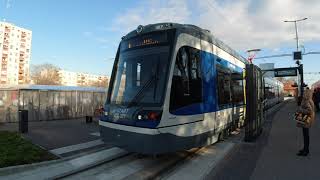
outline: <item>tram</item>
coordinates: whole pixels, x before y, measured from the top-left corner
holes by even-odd
[[[283,83],[273,78],[268,77],[264,77],[264,93],[266,101],[266,103],[264,106],[265,110],[266,109],[270,108],[279,103],[283,101],[284,101],[284,87]]]
[[[248,61],[214,36],[209,31],[193,25],[170,23],[161,23],[140,26],[123,37],[118,48],[113,68],[103,115],[99,121],[101,136],[104,141],[129,151],[145,154],[160,154],[204,146],[217,142],[222,132],[234,127],[244,117],[244,68]]]

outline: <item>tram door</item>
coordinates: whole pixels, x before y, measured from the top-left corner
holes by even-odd
[[[213,130],[216,126],[215,127],[216,121],[216,99],[215,101],[216,93],[216,87],[215,82],[216,74],[214,66],[215,66],[215,56],[212,54],[213,50],[213,45],[207,42],[203,41],[201,41],[201,50],[202,48],[201,56],[202,64],[201,62],[202,70],[202,82],[203,96],[202,98],[203,102],[204,120],[204,121],[209,129],[209,130]]]
[[[261,69],[256,66],[252,64],[248,64],[247,66],[246,64],[246,109],[245,132],[245,141],[253,141],[256,137],[260,135],[262,130],[262,124],[264,120],[264,110],[263,112],[264,106],[264,85],[262,73]]]
[[[217,62],[216,65],[216,76],[217,92],[217,96],[218,110],[216,113],[216,122],[215,126],[218,131],[219,131],[225,128],[232,123],[232,118],[233,108],[232,99],[231,80],[231,76],[232,72],[229,68],[222,65]]]

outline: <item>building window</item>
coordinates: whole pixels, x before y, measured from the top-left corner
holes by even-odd
[[[178,110],[187,106],[194,104],[201,103],[202,101],[202,88],[201,67],[200,50],[191,47],[185,46],[180,48],[177,54],[172,81],[170,99],[170,109],[169,107],[170,112],[174,114]]]

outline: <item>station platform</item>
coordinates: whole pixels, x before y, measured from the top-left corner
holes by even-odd
[[[265,123],[264,130],[261,136],[255,142],[251,143],[241,142],[234,149],[222,162],[218,170],[209,175],[208,179],[246,179],[259,180],[264,179],[268,180],[272,179],[290,179],[292,180],[299,179],[309,180],[320,179],[319,167],[320,157],[320,145],[319,141],[320,137],[320,112],[317,113],[315,122],[310,130],[310,154],[306,157],[302,157],[295,155],[303,146],[302,128],[297,128],[293,116],[297,107],[297,106],[295,101],[292,99],[285,102],[279,110],[274,114],[268,117]]]

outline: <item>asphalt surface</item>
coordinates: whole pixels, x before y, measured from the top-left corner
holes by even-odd
[[[101,138],[98,136],[91,135],[91,133],[99,132],[99,127],[97,121],[87,124],[84,117],[79,119],[57,120],[48,121],[32,122],[29,123],[29,129],[28,133],[22,135],[26,138],[29,139],[34,143],[46,149],[50,150],[67,146],[83,143],[99,139]],[[18,123],[8,123],[1,127],[0,130],[18,131]]]
[[[263,149],[268,142],[268,137],[270,133],[272,126],[272,121],[276,113],[271,113],[267,118],[264,123],[263,130],[260,136],[253,142],[244,142],[243,139],[239,139],[237,144],[233,150],[220,162],[219,166],[215,169],[208,175],[206,179],[211,179],[232,180],[236,179],[243,180],[248,180],[250,177],[256,166],[257,161]],[[276,109],[281,109],[285,105],[283,104]]]
[[[30,130],[29,133],[24,135],[26,137],[32,140],[32,142],[37,144],[49,150],[67,146],[83,143],[95,140],[100,139],[100,137],[91,135],[91,133],[98,132],[99,128],[97,123],[86,123],[84,119],[76,119],[72,120],[65,120],[49,121],[37,123],[31,123],[29,127]]]
[[[206,179],[221,179],[225,180],[232,179],[246,180],[250,179],[254,180],[267,179],[265,180],[280,179],[320,179],[320,174],[318,171],[318,167],[320,159],[320,145],[316,139],[320,138],[320,113],[317,114],[316,122],[310,130],[310,156],[306,157],[300,157],[296,156],[297,151],[302,147],[303,142],[301,129],[296,127],[295,122],[292,117],[296,109],[296,104],[293,100],[289,100],[289,102],[284,104],[280,109],[267,118],[265,123],[263,132],[259,138],[253,143],[240,142],[224,159],[220,164],[218,168],[212,171]]]
[[[283,108],[280,113],[277,113],[273,123],[273,127],[271,130],[270,135],[268,140],[269,142],[264,148],[261,155],[258,160],[257,165],[250,179],[285,179],[298,180],[302,179],[307,180],[313,180],[320,179],[319,167],[320,157],[320,144],[317,142],[320,137],[320,113],[317,113],[315,123],[310,130],[310,155],[307,157],[296,156],[296,154],[303,146],[302,128],[297,128],[293,116],[297,107],[295,103],[290,103]]]

